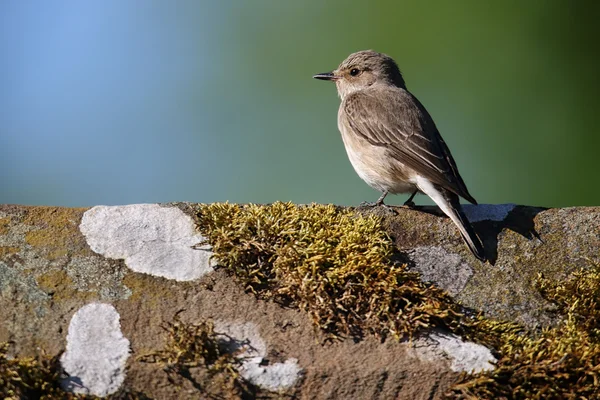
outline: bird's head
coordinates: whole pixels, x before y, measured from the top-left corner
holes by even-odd
[[[405,88],[405,82],[397,65],[393,59],[387,55],[370,50],[356,52],[350,55],[340,64],[338,68],[331,72],[314,75],[313,77],[317,79],[335,81],[339,96],[343,99],[348,95],[356,91],[365,89],[376,84],[390,85]]]

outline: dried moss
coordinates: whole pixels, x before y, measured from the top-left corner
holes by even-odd
[[[537,280],[536,285],[544,297],[558,306],[559,312],[565,314],[569,314],[574,318],[576,323],[597,339],[600,339],[600,265],[596,264],[591,268],[579,270],[573,273],[572,277],[564,282],[557,282],[548,279],[540,274]]]
[[[237,368],[241,365],[241,359],[238,354],[228,351],[214,329],[214,323],[210,320],[202,321],[198,323],[183,323],[176,314],[173,322],[163,323],[162,327],[167,333],[167,341],[164,349],[139,357],[142,362],[162,364],[170,380],[175,386],[180,387],[183,379],[188,380],[198,390],[209,398],[217,398],[238,399],[252,397],[255,391],[253,387],[241,378]]]
[[[6,399],[57,399],[70,398],[60,388],[59,384],[60,374],[60,370],[57,358],[40,357],[40,359],[28,358],[9,358],[7,354],[9,347],[9,343],[2,343],[0,346],[0,397]]]
[[[567,281],[560,283],[551,281],[540,276],[536,284],[545,298],[556,303],[565,317],[557,327],[544,329],[541,333],[508,331],[500,334],[498,350],[501,356],[494,371],[472,376],[464,376],[447,397],[457,399],[600,399],[600,338],[598,334],[600,310],[600,268],[596,267],[591,269],[578,271]]]
[[[78,394],[63,391],[60,385],[60,381],[64,377],[59,361],[59,356],[51,357],[43,355],[37,358],[26,357],[22,358],[12,358],[8,356],[9,343],[0,343],[0,398],[7,400],[35,399],[48,400],[70,400],[99,399],[95,396]],[[132,392],[122,387],[118,392],[104,398],[110,400],[127,400],[150,399],[142,393]]]
[[[418,275],[407,271],[405,266],[390,261],[395,248],[377,216],[359,216],[350,211],[327,205],[296,206],[290,203],[277,202],[271,205],[253,205],[215,204],[201,205],[197,214],[199,231],[206,237],[219,264],[236,275],[246,288],[261,297],[297,306],[309,313],[316,325],[331,337],[349,336],[357,338],[366,333],[381,335],[392,335],[398,338],[410,337],[420,330],[433,326],[444,327],[454,331],[460,330],[460,309],[444,291],[421,281]]]

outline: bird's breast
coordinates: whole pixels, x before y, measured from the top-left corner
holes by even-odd
[[[354,132],[342,115],[338,119],[338,125],[348,157],[353,167],[360,178],[373,188],[381,192],[388,191],[391,193],[403,193],[412,192],[416,186],[412,183],[408,169],[398,160],[391,156],[389,151],[383,146],[373,145]]]

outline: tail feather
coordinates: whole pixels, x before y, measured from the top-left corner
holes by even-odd
[[[486,261],[485,251],[480,240],[462,209],[460,204],[458,195],[445,189],[433,184],[428,180],[419,176],[417,179],[417,185],[421,191],[429,196],[454,223],[458,228],[464,241],[475,257],[482,261]]]
[[[483,246],[480,240],[466,216],[460,207],[459,203],[457,208],[455,208],[457,219],[461,222],[457,222],[454,218],[450,217],[453,221],[458,227],[462,237],[465,242],[475,257],[484,262],[486,261],[486,258]]]

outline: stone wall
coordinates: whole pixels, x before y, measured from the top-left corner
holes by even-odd
[[[164,347],[168,334],[163,327],[176,319],[190,324],[211,319],[222,338],[237,343],[244,356],[238,373],[264,395],[287,393],[305,399],[389,398],[440,399],[462,371],[479,371],[495,368],[491,350],[446,332],[434,331],[407,343],[366,336],[363,340],[324,342],[306,314],[297,309],[262,300],[244,290],[234,278],[217,269],[208,248],[200,249],[193,247],[203,239],[195,229],[191,203],[164,204],[149,204],[83,209],[0,205],[0,338],[0,342],[10,342],[10,356],[60,356],[60,364],[65,373],[61,383],[67,391],[105,396],[125,390],[152,398],[197,398],[203,389],[188,379],[174,382],[162,364],[142,362],[142,357]],[[582,266],[600,262],[600,208],[547,209],[509,205],[465,206],[465,211],[482,238],[491,262],[483,264],[469,254],[453,224],[434,207],[398,208],[393,212],[382,209],[356,211],[380,214],[405,263],[427,280],[447,290],[455,299],[468,308],[533,328],[557,323],[552,307],[532,285],[538,273],[559,281]]]

